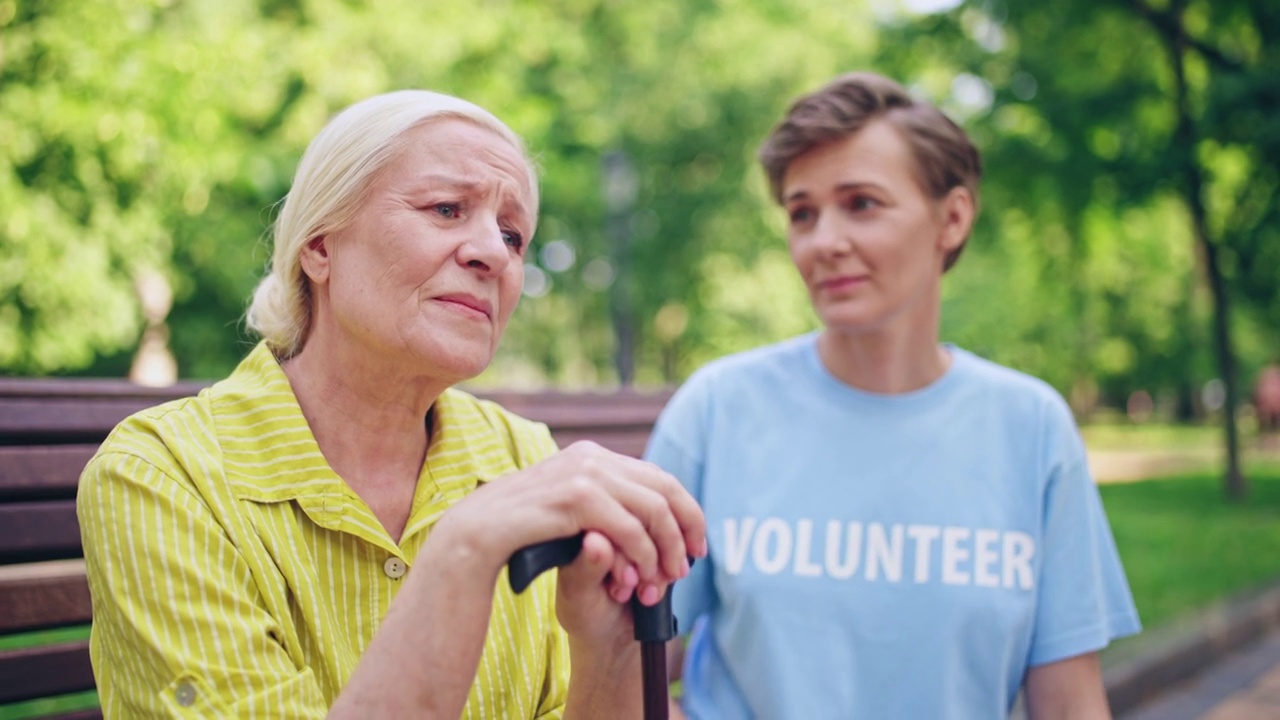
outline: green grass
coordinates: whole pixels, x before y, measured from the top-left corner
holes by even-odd
[[[1125,422],[1094,422],[1081,425],[1081,433],[1090,449],[1099,450],[1185,450],[1191,448],[1218,448],[1222,443],[1223,430],[1217,425],[1132,424]]]
[[[1269,464],[1249,465],[1248,474],[1250,483],[1248,500],[1238,504],[1225,500],[1219,472],[1196,473],[1156,480],[1101,486],[1101,493],[1142,621],[1147,631],[1158,629],[1220,600],[1280,579],[1280,468]]]
[[[95,690],[68,695],[0,706],[0,720],[26,720],[30,718],[37,718],[54,713],[92,708],[98,706],[98,697]],[[80,641],[89,639],[89,625],[17,634],[0,637],[0,650],[11,650],[55,643]]]
[[[4,706],[0,706],[0,720],[27,720],[33,718],[41,718],[54,713],[62,713],[94,708],[100,704],[96,690],[84,692]]]
[[[23,633],[0,637],[0,650],[10,650],[62,642],[70,642],[81,641],[89,639],[90,625],[84,625],[57,629]]]
[[[1224,443],[1224,429],[1219,421],[1178,424],[1158,423],[1133,423],[1121,418],[1099,418],[1080,425],[1082,435],[1091,450],[1163,450],[1182,451],[1198,449],[1221,451]],[[1274,450],[1280,438],[1272,437],[1266,443],[1260,433],[1255,422],[1245,417],[1237,426],[1240,448],[1247,454],[1257,452],[1268,455],[1261,447],[1268,444]]]

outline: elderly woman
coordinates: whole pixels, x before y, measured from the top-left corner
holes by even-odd
[[[820,331],[717,361],[695,374],[673,397],[656,427],[646,456],[678,476],[699,500],[707,517],[710,553],[673,592],[673,607],[692,634],[684,667],[684,710],[694,718],[1004,718],[1023,687],[1032,718],[1103,718],[1108,714],[1096,653],[1113,638],[1138,631],[1138,619],[1077,429],[1063,399],[1044,383],[939,341],[941,282],[964,248],[976,213],[981,158],[966,134],[939,111],[879,75],[854,72],[797,100],[759,152],[776,199],[788,217],[787,244],[823,327]]]
[[[334,118],[308,147],[275,226],[272,268],[253,296],[247,323],[264,338],[229,377],[193,397],[142,412],[122,422],[85,469],[77,499],[95,615],[90,648],[107,717],[582,718],[640,714],[640,659],[626,603],[633,594],[651,606],[705,549],[701,511],[676,480],[652,465],[581,443],[558,452],[547,429],[452,387],[486,368],[522,292],[522,260],[536,227],[538,195],[535,174],[519,138],[489,112],[457,98],[424,91],[401,91],[359,102]],[[578,560],[515,596],[501,579],[507,558],[523,546],[586,531]]]

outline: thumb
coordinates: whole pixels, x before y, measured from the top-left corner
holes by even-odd
[[[584,588],[592,588],[602,584],[615,563],[616,555],[613,545],[604,535],[595,531],[587,531],[584,536],[579,556],[573,562],[559,569],[560,580],[571,587]]]
[[[634,584],[623,591],[616,586],[612,578],[615,565],[622,564],[629,567],[624,557],[603,534],[589,531],[584,535],[582,549],[575,561],[558,569],[556,613],[558,620],[569,636],[596,648],[613,648],[608,652],[616,652],[620,647],[631,648],[634,642],[629,610],[625,602],[631,594]]]

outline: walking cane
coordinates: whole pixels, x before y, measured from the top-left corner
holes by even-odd
[[[677,622],[671,607],[671,589],[669,585],[663,598],[654,606],[644,606],[634,595],[630,601],[634,622],[634,638],[641,643],[642,663],[642,685],[645,720],[669,720],[666,643],[677,636]],[[520,593],[543,571],[571,563],[581,551],[584,533],[573,536],[544,542],[525,547],[513,554],[508,563],[508,576],[513,592]]]

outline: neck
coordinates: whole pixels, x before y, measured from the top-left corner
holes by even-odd
[[[415,482],[424,460],[429,439],[425,422],[427,411],[447,386],[426,381],[378,364],[368,357],[336,346],[326,347],[311,338],[301,352],[282,365],[319,447],[334,470],[359,492],[360,486],[395,484],[405,481]]]
[[[819,355],[826,369],[841,382],[861,390],[882,394],[900,394],[924,388],[942,377],[951,364],[951,354],[938,342],[938,318],[936,312],[928,318],[899,318],[899,322],[872,329],[856,329],[826,328],[818,339]]]

